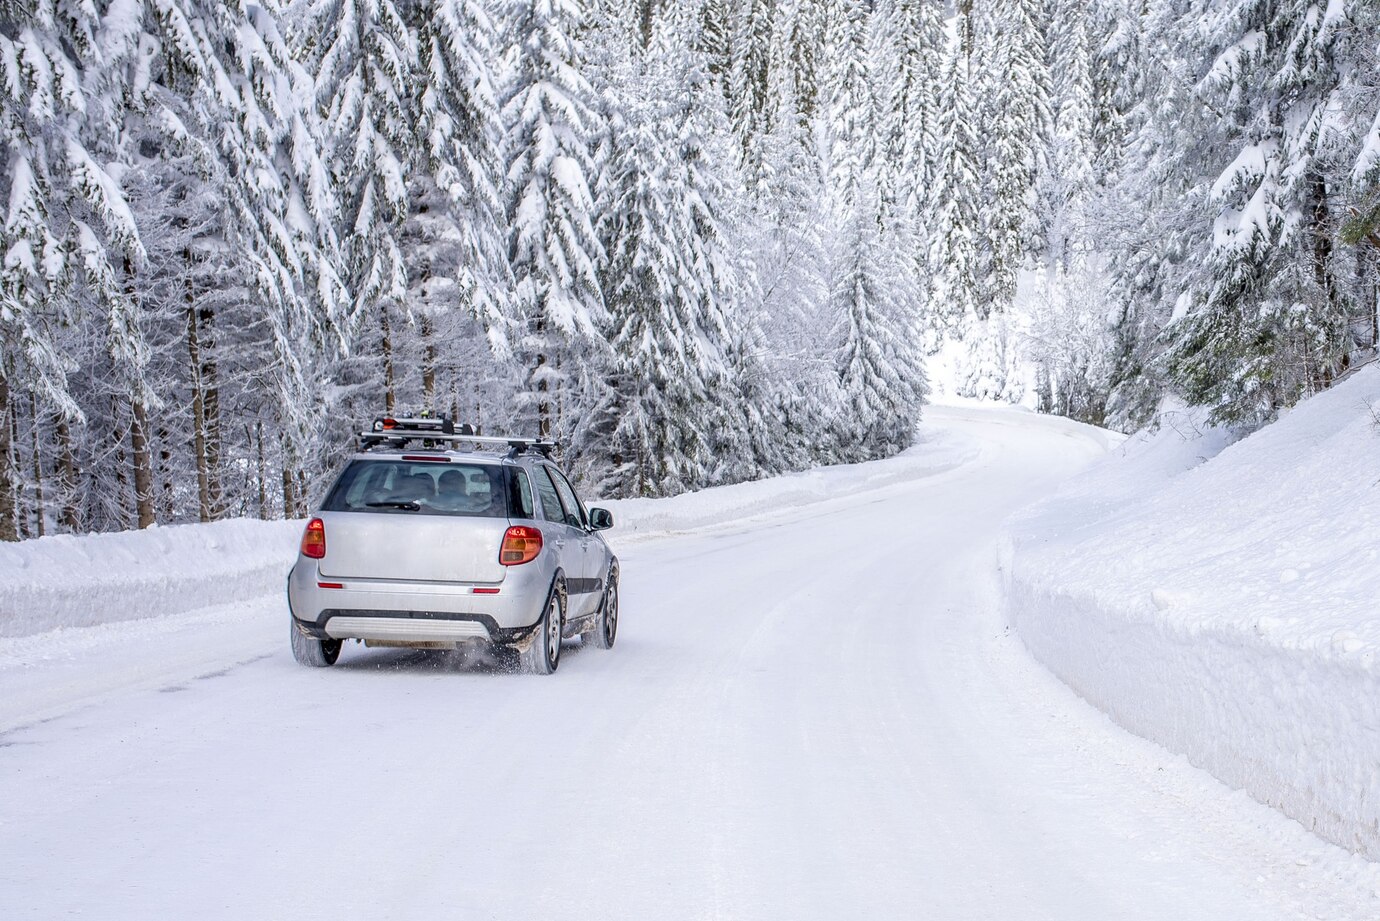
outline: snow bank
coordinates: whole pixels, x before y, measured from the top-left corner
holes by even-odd
[[[1010,521],[1002,550],[1010,618],[1033,653],[1075,690],[1131,731],[1155,740],[1338,844],[1380,861],[1380,564],[1380,475],[1376,462],[1380,439],[1372,407],[1380,408],[1380,369],[1371,368],[1297,408],[1275,424],[1235,444],[1225,433],[1196,425],[1190,414],[1171,414],[1156,434],[1138,436],[1052,497]]]
[[[0,544],[0,636],[23,636],[49,630],[180,614],[231,599],[252,599],[284,591],[284,579],[294,560],[303,521],[236,520],[109,534],[47,537],[15,544]],[[761,514],[843,496],[953,469],[977,453],[976,444],[952,433],[926,430],[919,444],[896,457],[881,462],[825,468],[754,482],[709,489],[668,499],[599,502],[616,513],[615,541],[722,524]]]
[[[256,597],[284,589],[284,581],[294,557],[302,526],[302,521],[267,522],[243,519],[106,534],[51,536],[15,544],[0,544],[0,636],[20,636],[61,627],[88,626],[108,622],[177,614],[228,599]]]

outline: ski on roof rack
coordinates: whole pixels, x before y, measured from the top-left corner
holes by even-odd
[[[560,447],[558,442],[537,438],[521,438],[498,436],[479,436],[472,425],[467,423],[456,426],[449,417],[424,415],[416,417],[377,417],[370,430],[359,433],[361,449],[365,451],[375,448],[401,449],[410,443],[420,441],[425,446],[435,446],[443,443],[503,447],[507,448],[510,457],[530,451],[549,457]]]

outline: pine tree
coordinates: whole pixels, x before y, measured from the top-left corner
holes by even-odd
[[[305,27],[310,37],[310,67],[316,78],[316,94],[330,131],[328,160],[341,205],[340,222],[352,296],[350,332],[369,319],[379,324],[379,345],[384,364],[383,392],[387,411],[393,411],[396,386],[392,371],[392,339],[390,331],[394,312],[407,303],[407,269],[397,237],[410,208],[406,177],[417,156],[413,127],[417,117],[409,89],[419,73],[417,41],[395,0],[313,0]]]
[[[761,135],[767,130],[769,70],[776,4],[771,0],[743,0],[743,6],[737,19],[732,45],[731,66],[728,85],[729,116],[740,146],[741,168],[751,187],[760,171],[761,152],[759,148]]]
[[[973,35],[970,11],[960,16],[957,38],[950,51],[940,109],[940,144],[937,153],[937,172],[930,205],[934,218],[930,257],[932,321],[951,331],[986,316],[988,301],[978,276],[979,236],[981,232],[981,182],[976,159],[977,143],[973,113],[971,55]]]
[[[877,153],[876,118],[877,114],[868,64],[868,15],[861,0],[832,0],[828,10],[826,47],[828,91],[825,107],[826,153],[830,188],[838,204],[846,210],[851,206],[866,172],[873,168]]]
[[[1045,201],[1049,258],[1067,268],[1076,254],[1089,245],[1084,209],[1093,191],[1096,180],[1095,159],[1095,103],[1089,29],[1082,4],[1060,0],[1055,9],[1052,56],[1055,73],[1060,75],[1053,89],[1056,103],[1050,138],[1051,161],[1044,177],[1043,197]]]
[[[927,0],[899,0],[896,4],[896,26],[893,34],[897,43],[898,89],[891,138],[890,155],[897,165],[897,175],[908,181],[903,194],[909,213],[917,226],[923,228],[928,211],[928,191],[935,178],[935,162],[940,142],[939,118],[941,77],[944,59],[944,31],[941,5]]]
[[[552,435],[559,420],[553,393],[568,374],[574,347],[596,351],[603,344],[597,334],[607,317],[595,266],[602,255],[592,223],[593,203],[589,188],[592,165],[589,145],[596,132],[590,85],[581,74],[581,46],[576,36],[581,14],[576,0],[514,0],[509,13],[511,69],[501,102],[506,131],[504,144],[507,184],[505,212],[509,227],[509,257],[515,280],[515,318],[523,325],[516,351],[526,371],[527,399],[536,414],[540,435]]]
[[[832,299],[845,324],[845,338],[836,363],[843,399],[835,424],[835,439],[841,459],[854,462],[892,455],[912,444],[927,386],[918,355],[917,322],[913,319],[919,295],[910,279],[908,261],[884,238],[880,203],[869,176],[860,184],[846,228],[842,263],[836,271]]]
[[[1352,307],[1344,301],[1332,239],[1331,197],[1326,179],[1327,113],[1334,105],[1339,81],[1331,51],[1341,19],[1341,7],[1311,0],[1292,0],[1279,6],[1257,2],[1239,4],[1226,15],[1206,14],[1201,25],[1211,66],[1199,87],[1200,99],[1228,116],[1221,125],[1223,168],[1211,187],[1215,234],[1206,256],[1207,278],[1184,317],[1168,329],[1170,373],[1192,402],[1209,405],[1218,420],[1249,424],[1267,422],[1279,409],[1327,385],[1342,367],[1348,347],[1346,321]]]
[[[1050,73],[1045,63],[1046,47],[1039,16],[1041,5],[1031,0],[995,0],[981,36],[984,47],[980,57],[988,72],[990,116],[994,125],[987,158],[992,199],[986,233],[990,252],[992,309],[1000,312],[1008,309],[1016,296],[1017,274],[1044,234],[1034,207],[1036,180],[1045,170],[1044,149],[1049,128]]]
[[[431,408],[437,398],[436,363],[438,324],[455,331],[477,322],[496,357],[507,357],[511,352],[512,312],[506,298],[512,282],[502,241],[504,236],[500,142],[503,133],[493,76],[496,39],[494,27],[483,5],[475,0],[413,0],[408,12],[418,38],[419,81],[414,106],[420,117],[416,126],[421,166],[409,179],[410,211],[401,245],[408,271],[409,305],[418,314],[422,345],[423,404]]]

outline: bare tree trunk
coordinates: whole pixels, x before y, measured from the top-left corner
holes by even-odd
[[[1321,174],[1314,174],[1311,179],[1311,191],[1313,199],[1312,219],[1313,251],[1313,268],[1315,280],[1326,301],[1330,313],[1336,315],[1338,303],[1337,286],[1330,270],[1333,253],[1331,219],[1328,206],[1326,182]],[[1334,368],[1323,355],[1314,374],[1315,387],[1319,390],[1332,386],[1337,370],[1343,370],[1349,365],[1350,353],[1343,353],[1340,368]]]
[[[548,395],[548,382],[542,371],[548,360],[543,353],[536,356],[536,365],[534,375],[538,377],[537,387],[538,399],[537,405],[538,423],[538,437],[545,439],[549,436],[551,429],[551,407]]]
[[[137,528],[142,529],[150,527],[156,523],[153,480],[152,455],[148,433],[148,421],[146,408],[141,399],[133,399],[131,403],[131,424],[130,429]]]
[[[286,438],[283,438],[281,445],[282,467],[281,479],[282,483],[282,504],[283,518],[292,518],[296,507],[295,486],[295,478],[289,458],[291,457]]]
[[[428,315],[422,314],[420,318],[420,329],[423,342],[423,351],[422,372],[424,409],[433,409],[435,397],[435,378],[436,350],[433,325]]]
[[[292,472],[285,464],[282,471],[282,488],[283,518],[291,518],[296,505],[294,476]]]
[[[46,515],[41,452],[39,434],[40,418],[37,403],[36,396],[31,393],[31,412],[33,427],[31,432],[32,444],[32,460],[35,496],[36,532],[39,537],[45,536],[46,530]]]
[[[22,460],[20,456],[21,437],[18,422],[18,403],[12,403],[10,414],[10,442],[13,453],[13,461],[14,479],[16,483],[16,521],[20,540],[26,540],[33,536],[29,521],[30,504],[27,489],[20,479],[19,472],[22,467]]]
[[[157,427],[156,436],[159,445],[158,458],[158,471],[161,479],[160,496],[160,511],[164,521],[173,520],[176,514],[176,505],[172,469],[172,453],[169,447],[171,439],[166,428],[161,424]]]
[[[195,308],[190,303],[192,297],[190,283],[188,287],[187,337],[192,393],[193,446],[197,475],[199,521],[206,522],[212,520],[212,509],[209,490],[209,469],[207,451],[206,425],[201,373],[201,360]]]
[[[80,532],[81,524],[76,499],[77,468],[69,424],[66,419],[59,416],[55,429],[58,447],[58,486],[61,504],[59,523],[63,528],[72,533]]]
[[[121,419],[116,398],[111,396],[110,418],[113,429],[111,440],[116,449],[116,457],[113,469],[115,473],[117,486],[115,503],[118,507],[118,530],[129,529],[130,512],[129,495],[129,484],[126,472],[127,457],[124,445],[126,432],[121,429]]]
[[[263,427],[262,422],[257,422],[255,428],[255,438],[257,446],[257,471],[258,507],[260,520],[269,520],[269,515],[267,479],[268,475],[263,442]]]
[[[17,524],[17,478],[13,460],[14,452],[11,437],[10,415],[12,410],[8,380],[0,375],[0,540],[13,542],[19,539]]]
[[[389,316],[387,306],[381,304],[379,310],[381,329],[381,350],[383,359],[385,411],[391,416],[395,409],[395,377],[392,340]]]
[[[198,312],[198,338],[202,360],[200,366],[200,381],[202,386],[205,426],[207,474],[207,489],[211,518],[217,520],[225,516],[225,505],[223,484],[221,422],[219,407],[218,365],[215,356],[214,309],[203,305]]]
[[[304,468],[299,467],[296,472],[297,474],[297,488],[296,493],[297,501],[297,505],[295,509],[295,517],[304,517],[308,511],[309,493],[307,479]]]

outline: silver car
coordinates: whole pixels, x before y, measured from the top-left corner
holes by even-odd
[[[363,446],[339,476],[306,527],[298,559],[288,578],[292,652],[299,663],[316,666],[334,665],[345,639],[362,640],[366,645],[446,649],[477,642],[513,650],[527,670],[545,675],[557,670],[562,639],[579,635],[601,649],[613,647],[618,627],[618,562],[600,533],[614,523],[607,509],[586,509],[565,475],[549,458],[554,444],[528,439],[479,438],[443,419],[380,420],[362,436]]]

